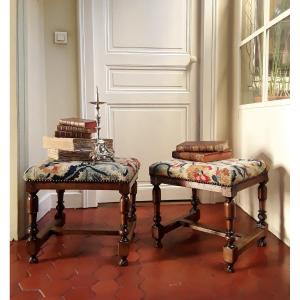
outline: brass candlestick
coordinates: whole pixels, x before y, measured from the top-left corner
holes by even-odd
[[[98,161],[114,161],[114,153],[113,149],[108,149],[106,145],[104,140],[100,137],[100,129],[101,131],[100,123],[101,119],[100,112],[100,105],[107,103],[99,101],[99,91],[97,86],[96,88],[96,94],[97,96],[96,101],[92,101],[88,103],[95,105],[96,105],[96,109],[97,113],[96,117],[97,127],[97,139],[96,141],[94,150],[90,153],[90,157],[93,161],[95,163]]]

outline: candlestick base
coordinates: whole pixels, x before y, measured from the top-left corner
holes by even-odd
[[[96,142],[94,150],[90,153],[90,157],[92,160],[94,164],[98,161],[114,161],[114,153],[113,149],[108,149],[103,139],[100,139]]]

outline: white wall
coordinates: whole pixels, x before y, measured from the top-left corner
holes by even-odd
[[[11,0],[10,5],[11,12],[10,15],[10,83],[10,91],[11,95],[10,108],[10,186],[10,197],[11,201],[10,206],[10,239],[17,239],[18,235],[18,168],[18,126],[16,126],[17,122],[18,115],[17,90],[17,4],[16,0]]]
[[[215,85],[216,91],[215,96],[215,109],[216,113],[215,122],[215,140],[228,140],[231,147],[232,147],[231,123],[233,92],[233,87],[232,80],[230,80],[233,70],[233,51],[234,47],[233,43],[234,39],[232,32],[233,28],[232,20],[234,16],[234,4],[232,0],[224,0],[220,1],[216,0],[216,6],[216,70],[216,81]]]
[[[76,0],[43,0],[44,5],[43,9],[44,19],[44,39],[42,40],[44,47],[47,95],[46,99],[47,103],[47,134],[53,135],[59,118],[68,117],[79,116],[78,73],[77,43]],[[66,31],[68,34],[68,45],[63,45],[54,44],[54,31]]]
[[[46,151],[41,146],[42,137],[46,134],[47,122],[46,90],[45,63],[44,27],[44,12],[43,1],[37,0],[26,1],[27,18],[27,85],[27,123],[28,145],[28,165],[31,165],[43,160],[46,156]]]
[[[234,8],[235,14],[233,25],[233,31],[235,38],[235,46],[233,66],[235,71],[229,79],[234,81],[234,98],[232,116],[232,131],[234,150],[235,156],[243,158],[261,158],[270,164],[269,181],[268,185],[267,216],[267,221],[269,225],[269,230],[286,243],[289,244],[290,233],[289,222],[290,192],[290,171],[289,150],[290,142],[288,133],[291,129],[289,125],[289,120],[291,117],[289,104],[280,101],[264,104],[253,104],[247,107],[241,109],[239,105],[240,101],[238,93],[239,84],[238,71],[238,57],[239,53],[238,40],[239,1],[236,0]],[[237,203],[248,213],[255,218],[257,217],[258,204],[257,197],[257,188],[252,188],[241,192]]]
[[[260,158],[265,160],[270,165],[268,189],[268,200],[266,205],[269,228],[272,233],[289,244],[290,232],[289,226],[290,188],[290,172],[289,149],[289,142],[287,132],[289,131],[290,105],[280,105],[280,103],[272,103],[265,106],[244,108],[238,110],[238,119],[236,123],[239,129],[235,137],[235,152],[238,157],[251,158]],[[258,201],[253,201],[257,196],[257,189],[253,188],[242,192],[239,201],[240,206],[253,217],[257,217]]]

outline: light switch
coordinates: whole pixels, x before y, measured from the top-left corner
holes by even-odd
[[[68,41],[67,32],[55,32],[54,40],[56,44],[67,44]]]

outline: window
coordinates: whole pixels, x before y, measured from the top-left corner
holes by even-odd
[[[240,94],[241,104],[246,104],[284,99],[290,99],[290,0],[242,0],[241,11],[241,31],[240,54]]]

